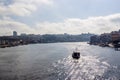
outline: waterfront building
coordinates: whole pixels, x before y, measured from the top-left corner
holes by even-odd
[[[100,43],[100,37],[97,35],[93,35],[95,36],[91,36],[90,39],[90,44],[95,44],[95,45],[99,43]]]
[[[111,32],[112,41],[120,41],[120,31],[113,31],[115,32]]]
[[[111,40],[111,36],[110,33],[104,33],[100,35],[100,43],[104,43],[105,44],[110,43],[112,39]]]
[[[90,44],[94,44],[103,45],[107,45],[112,43],[113,44],[117,44],[117,46],[120,41],[120,30],[118,31],[113,31],[110,33],[104,33],[98,36],[96,35],[90,37]]]
[[[21,36],[27,36],[27,34],[26,33],[22,33]]]
[[[17,36],[17,32],[15,31],[13,31],[13,36],[16,37]]]

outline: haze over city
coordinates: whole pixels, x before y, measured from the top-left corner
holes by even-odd
[[[72,34],[77,34],[90,32],[91,33],[100,34],[105,32],[109,32],[113,31],[118,30],[120,29],[120,4],[119,6],[120,1],[118,0],[28,0],[0,0],[0,35],[11,35],[12,33],[12,31],[17,31],[20,35],[21,33],[38,34],[61,34],[65,33]]]

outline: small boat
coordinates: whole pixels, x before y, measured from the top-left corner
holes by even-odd
[[[80,57],[80,52],[73,52],[72,55],[73,59],[79,59]]]

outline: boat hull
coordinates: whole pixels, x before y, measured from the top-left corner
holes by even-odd
[[[78,52],[73,52],[72,56],[74,60],[75,59],[79,59],[80,57],[80,53]]]

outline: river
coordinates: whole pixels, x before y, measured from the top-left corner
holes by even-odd
[[[21,46],[14,47],[8,48],[0,48],[0,80],[119,80],[120,78],[120,51],[116,51],[112,48],[106,47],[103,48],[98,46],[90,45],[84,42],[77,42],[69,43],[71,42],[68,42],[64,43],[57,43],[37,44],[33,44]],[[72,52],[74,51],[76,47],[80,50],[81,56],[79,60],[73,60],[71,56]]]

